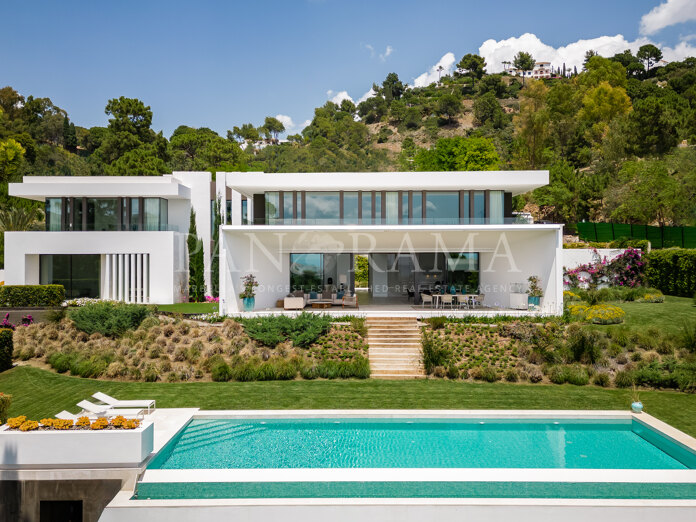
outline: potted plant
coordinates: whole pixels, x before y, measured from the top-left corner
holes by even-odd
[[[247,274],[240,279],[242,279],[243,289],[239,296],[243,302],[243,307],[245,312],[253,311],[255,304],[255,289],[259,284],[256,280],[254,274]]]
[[[528,304],[538,308],[540,305],[540,300],[543,295],[543,291],[540,285],[540,277],[533,275],[528,278],[529,287],[527,292],[528,294]]]
[[[638,392],[634,384],[631,397],[632,398],[631,409],[634,413],[641,413],[643,409],[643,405],[640,399]]]

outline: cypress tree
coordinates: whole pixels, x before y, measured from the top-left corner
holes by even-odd
[[[197,235],[197,231],[195,221],[195,212],[192,207],[190,215],[190,224],[187,242],[189,257],[189,300],[196,302],[200,302],[204,300],[205,294],[204,271],[204,261],[203,242]]]
[[[220,238],[219,229],[222,223],[221,212],[221,199],[218,197],[215,202],[214,206],[213,227],[213,251],[211,261],[211,292],[213,297],[219,297],[219,242]]]

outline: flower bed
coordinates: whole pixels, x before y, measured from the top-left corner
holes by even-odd
[[[60,430],[58,431],[73,430],[102,430],[135,429],[140,426],[140,421],[136,419],[127,419],[122,416],[117,416],[110,421],[103,417],[98,418],[92,422],[87,416],[80,417],[75,421],[68,419],[46,418],[40,420],[39,422],[27,419],[24,415],[7,419],[8,431],[32,431],[36,430],[43,431]]]

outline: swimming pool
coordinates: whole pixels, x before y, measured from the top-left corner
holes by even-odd
[[[333,415],[310,417],[306,414],[288,418],[280,416],[226,418],[210,415],[192,419],[149,463],[132,499],[144,499],[423,498],[652,499],[696,499],[696,451],[632,415],[525,415],[517,417],[507,415],[379,416]]]

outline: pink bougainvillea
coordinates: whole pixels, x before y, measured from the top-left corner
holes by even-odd
[[[634,287],[642,285],[644,278],[644,266],[641,250],[630,248],[610,261],[600,257],[595,248],[594,253],[599,261],[582,265],[565,272],[566,284],[571,287],[582,286],[586,285],[590,288],[595,288],[602,283],[612,286]]]

